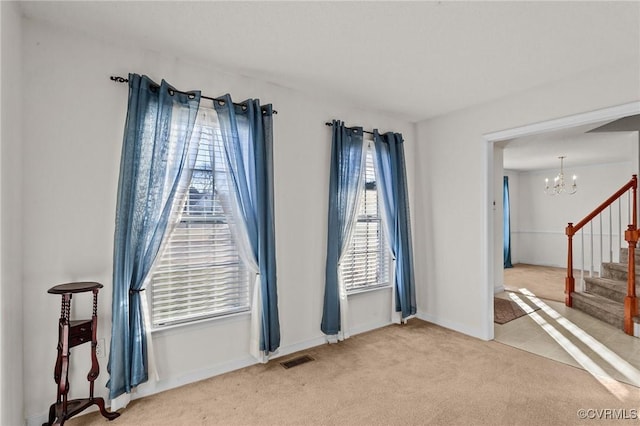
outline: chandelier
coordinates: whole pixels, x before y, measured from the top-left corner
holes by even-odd
[[[545,188],[544,192],[548,195],[556,195],[564,193],[571,195],[577,193],[577,179],[576,175],[573,175],[572,180],[572,184],[567,187],[565,183],[564,177],[563,162],[565,156],[560,156],[560,171],[556,177],[554,178],[553,185],[551,186],[547,177],[545,180]]]

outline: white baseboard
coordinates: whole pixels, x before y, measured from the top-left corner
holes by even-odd
[[[210,368],[200,370],[181,376],[153,382],[150,382],[140,385],[132,395],[131,401],[137,399],[183,386],[192,383],[256,364],[257,362],[251,355],[246,357],[228,362],[219,364]],[[272,356],[272,360],[303,350],[322,345],[326,343],[326,337],[323,335],[314,338],[287,345],[278,349]],[[350,331],[352,335],[358,334],[391,324],[390,320],[388,323],[372,323],[357,327]],[[48,421],[48,412],[37,415],[28,417],[26,422],[27,426],[40,426]],[[97,410],[97,406],[91,406],[81,414],[87,414]],[[110,404],[109,400],[105,400],[106,404]]]
[[[271,359],[277,359],[288,355],[296,352],[304,350],[327,343],[326,338],[323,334],[322,336],[292,344],[279,348],[276,352]]]
[[[500,286],[494,287],[494,294],[500,293],[505,291],[505,289],[504,285],[502,285]]]
[[[424,312],[418,311],[417,317],[423,320],[463,334],[483,340],[488,341],[494,338],[491,336],[487,336],[481,329],[469,327],[469,326],[445,319],[440,318]]]
[[[230,362],[217,365],[213,367],[190,373],[182,376],[155,381],[149,381],[138,386],[131,394],[131,401],[141,398],[189,384],[231,371],[249,366],[258,362],[252,357],[248,356],[247,357]],[[48,413],[27,418],[27,426],[40,426],[48,421]],[[97,406],[91,406],[81,413],[80,415],[88,414],[97,410]],[[110,407],[110,400],[105,398],[106,407]]]
[[[43,414],[27,418],[26,425],[29,426],[40,426],[46,423],[48,423],[48,412],[47,414]],[[87,409],[86,412],[89,413],[91,409]]]
[[[356,335],[362,333],[374,330],[380,328],[385,327],[392,324],[391,320],[384,322],[376,322],[362,325],[354,328],[350,330],[350,334],[352,335]]]

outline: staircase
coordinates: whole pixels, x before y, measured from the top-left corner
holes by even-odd
[[[585,292],[572,292],[573,307],[618,328],[623,328],[624,320],[624,300],[627,294],[628,249],[623,247],[620,251],[620,262],[602,263],[602,270],[601,277],[584,277],[585,283]],[[636,294],[640,294],[640,250],[635,252],[636,276]],[[636,329],[640,327],[640,316],[635,316],[634,321]]]
[[[638,227],[638,200],[637,196],[638,180],[637,175],[633,175],[631,179],[611,196],[575,225],[570,222],[566,228],[567,242],[567,276],[565,282],[565,304],[569,307],[574,307],[617,327],[621,327],[627,335],[640,337],[640,326],[638,301],[640,270],[637,266],[640,258],[638,244],[640,240],[640,231]],[[573,264],[573,238],[580,231],[581,246],[580,251],[582,260],[581,277],[584,273],[585,258],[584,227],[588,225],[591,236],[588,251],[592,262],[594,257],[593,236],[594,219],[599,218],[599,233],[601,260],[603,249],[603,212],[608,211],[609,231],[607,235],[611,254],[613,234],[613,217],[612,210],[615,203],[618,208],[618,222],[615,229],[619,230],[619,247],[621,243],[622,232],[629,249],[621,249],[619,263],[613,263],[610,255],[609,263],[602,263],[602,270],[598,278],[584,278],[584,292],[576,292]],[[622,198],[627,198],[628,226],[622,222]],[[628,258],[634,256],[633,262]]]

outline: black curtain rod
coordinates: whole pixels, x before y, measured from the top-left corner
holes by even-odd
[[[374,133],[370,131],[363,130],[363,133],[368,133],[366,134],[374,135]],[[325,122],[325,125],[328,126],[333,126],[333,124],[328,122]],[[348,129],[353,129],[356,127],[345,127]]]
[[[110,80],[111,80],[118,83],[128,83],[129,80],[126,78],[118,76],[110,76]],[[223,101],[223,99],[221,98],[215,98],[202,95],[201,94],[201,98],[208,99],[214,101]],[[178,93],[185,94],[189,95],[189,92],[185,92],[173,89]],[[234,105],[242,107],[244,105],[233,102]],[[278,113],[276,110],[272,110],[273,114],[277,114]]]

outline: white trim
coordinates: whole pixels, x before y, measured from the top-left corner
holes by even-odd
[[[518,231],[512,231],[512,234],[533,234],[554,235],[559,235],[566,236],[565,232],[554,231],[544,230],[522,230]],[[602,234],[602,238],[607,238],[610,236],[616,238],[625,234],[618,232],[617,233],[615,229],[612,234]],[[593,234],[590,232],[586,232],[585,230],[584,235],[586,236],[590,236]],[[599,233],[593,233],[594,236],[599,236]],[[583,228],[577,232],[581,232],[585,229]]]
[[[608,120],[613,120],[636,114],[640,114],[640,101],[636,101],[629,103],[597,110],[554,119],[505,130],[497,131],[483,135],[485,141],[492,143],[519,137],[529,136],[550,131],[560,130]]]
[[[420,311],[418,311],[416,317],[424,321],[429,322],[456,332],[487,341],[494,338],[486,336],[485,331],[476,327],[470,327],[466,324],[462,324],[454,321],[444,320],[436,316]],[[493,324],[493,317],[491,321]],[[492,308],[493,310],[493,303]]]
[[[135,393],[132,393],[132,401],[141,398],[196,382],[202,380],[228,372],[247,367],[258,363],[256,359],[249,355],[246,357],[217,365],[206,369],[195,371],[185,375],[156,382],[148,382],[137,387]]]
[[[392,321],[377,321],[355,327],[351,329],[351,335],[356,335],[377,329],[392,325]]]
[[[302,341],[292,344],[288,345],[285,347],[279,348],[278,356],[270,359],[274,361],[278,359],[293,353],[311,348],[322,345],[326,344],[326,338],[324,335],[315,338]]]
[[[47,414],[42,414],[31,416],[26,419],[26,426],[40,426],[48,423],[48,411]],[[97,406],[93,405],[86,409],[83,413],[89,413],[98,410]]]
[[[497,294],[506,291],[506,290],[504,286],[505,285],[501,285],[497,287],[494,287],[494,294]]]
[[[640,113],[640,100],[624,104],[558,118],[509,129],[483,134],[483,140],[485,152],[485,158],[482,163],[484,171],[484,196],[483,221],[482,240],[481,244],[483,249],[482,266],[486,293],[492,294],[493,290],[493,278],[492,274],[493,260],[493,218],[491,214],[492,204],[491,194],[493,189],[493,167],[489,167],[492,163],[494,143],[500,141],[579,126],[609,120],[613,120]],[[491,338],[493,338],[493,299],[485,300],[483,310],[486,314],[483,329],[491,329]]]
[[[211,322],[228,321],[239,319],[239,317],[247,317],[251,316],[251,309],[247,309],[242,311],[221,315],[204,318],[192,321],[188,321],[176,323],[164,326],[160,326],[152,327],[150,331],[153,334],[161,334],[161,333],[177,329],[181,329],[185,327],[196,326],[207,323]]]
[[[253,357],[247,354],[245,357],[232,361],[216,365],[212,367],[195,371],[185,375],[156,382],[147,382],[137,387],[131,394],[131,401],[169,390],[226,373],[253,365],[258,364],[257,360]],[[272,358],[275,360],[289,354],[325,344],[325,337],[322,336],[289,345],[279,349],[277,358]],[[48,421],[48,412],[27,418],[27,426],[39,426]],[[96,406],[92,406],[83,412],[84,415],[98,410]],[[108,399],[104,400],[109,403]]]
[[[366,287],[359,289],[355,290],[347,291],[347,295],[348,297],[360,294],[376,291],[386,289],[392,289],[394,285],[390,284],[386,284],[382,285],[373,287]]]
[[[492,144],[483,144],[484,156],[484,160],[482,166],[484,170],[483,175],[483,181],[485,206],[482,210],[482,221],[488,225],[482,230],[481,247],[481,275],[485,280],[485,291],[482,293],[484,298],[481,302],[480,308],[484,318],[490,319],[490,321],[481,322],[481,333],[478,337],[487,340],[492,340],[494,337],[493,313],[494,305],[493,301],[494,297],[493,290],[495,279],[493,256],[494,246],[494,215],[493,211],[494,189],[493,181],[494,159],[494,150]]]
[[[193,372],[189,374],[155,383],[153,389],[144,390],[145,384],[139,386],[133,400],[182,386],[212,377],[253,365],[258,364],[257,360],[253,357],[248,355],[243,358],[228,362],[219,364],[215,366]],[[320,336],[315,338],[302,341],[278,348],[278,355],[268,361],[278,362],[277,360],[287,355],[300,351],[326,344],[326,340],[325,336]],[[363,326],[357,327],[353,334],[356,334],[382,327],[391,323],[380,324],[382,323],[375,324],[371,323]]]
[[[138,386],[131,396],[132,401],[140,398],[145,397],[169,390],[226,373],[253,365],[258,364],[257,360],[253,357],[247,354],[245,357],[232,361],[216,365],[212,367],[195,371],[185,375],[156,382],[148,382]],[[278,360],[290,354],[326,344],[326,336],[322,335],[314,338],[294,343],[278,349],[277,355],[268,361],[278,362]],[[374,322],[359,326],[352,330],[352,335],[358,334],[391,325],[391,321]],[[27,422],[27,426],[39,426],[48,421],[48,412],[39,415],[28,417]],[[97,406],[92,406],[82,413],[89,413],[97,410]]]
[[[521,230],[517,231],[512,231],[512,234],[549,234],[566,235],[565,232],[556,231],[542,230]]]

